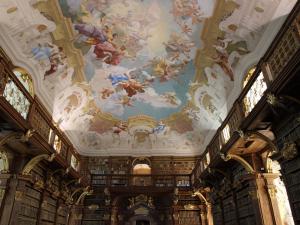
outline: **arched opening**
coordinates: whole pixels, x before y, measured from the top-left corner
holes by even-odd
[[[136,164],[133,168],[133,174],[149,175],[151,174],[151,168],[148,164],[140,163],[138,164]]]
[[[151,163],[149,159],[147,158],[135,158],[137,159],[133,160],[132,167],[133,181],[132,179],[133,185],[140,186],[147,186],[151,185]]]
[[[146,175],[150,175],[151,173],[151,163],[149,159],[145,157],[146,158],[142,157],[143,158],[135,158],[137,159],[133,160],[132,167],[132,174]]]

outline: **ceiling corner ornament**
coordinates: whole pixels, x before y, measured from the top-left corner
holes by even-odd
[[[255,171],[251,165],[244,159],[240,156],[232,154],[227,154],[226,156],[222,153],[221,152],[220,157],[226,162],[232,159],[238,162],[245,168],[248,173],[253,174],[255,173]]]
[[[39,163],[44,160],[46,160],[50,162],[52,162],[56,155],[54,152],[53,154],[49,155],[48,154],[44,154],[38,155],[31,159],[24,167],[21,174],[24,175],[30,175],[32,169]]]
[[[292,142],[285,142],[283,148],[281,149],[281,153],[284,159],[287,160],[291,160],[295,158],[297,156],[298,152],[296,143]]]

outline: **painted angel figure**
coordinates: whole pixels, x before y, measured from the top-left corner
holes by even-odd
[[[124,45],[119,48],[118,48],[109,42],[107,41],[105,42],[96,44],[94,50],[94,54],[96,55],[96,59],[102,60],[104,62],[111,65],[117,65],[121,63],[121,59],[124,57],[131,58],[131,56],[127,54],[126,48]]]
[[[165,46],[165,48],[171,61],[177,60],[182,56],[187,57],[185,58],[190,59],[191,56],[190,55],[191,49],[196,45],[192,41],[186,38],[182,37],[175,33],[172,33],[168,42],[167,43],[163,43]]]
[[[234,74],[231,66],[228,59],[229,57],[229,56],[226,51],[221,51],[217,49],[216,50],[217,56],[216,56],[212,58],[215,63],[216,63],[222,68],[226,75],[228,75],[231,81],[234,81]]]
[[[113,42],[117,35],[116,33],[113,33],[112,28],[107,25],[106,25],[102,28],[100,28],[90,24],[75,24],[74,27],[74,29],[78,31],[78,35],[82,35],[86,37],[87,38],[86,42],[92,44],[103,43],[107,41],[109,42]]]
[[[161,133],[165,130],[166,126],[163,122],[164,121],[160,121],[157,126],[153,128],[152,132],[156,134]]]
[[[191,17],[191,21],[193,25],[194,24],[202,22],[201,15],[202,17],[202,13],[197,0],[174,0],[173,3],[173,7],[171,12],[174,16],[176,19],[177,23],[180,23],[180,21],[185,20],[186,20]]]
[[[31,51],[34,57],[34,59],[42,61],[43,60],[48,60],[51,55],[53,51],[55,51],[54,47],[51,43],[47,43],[44,45],[38,44],[38,46],[34,47],[33,47]]]
[[[109,74],[108,78],[111,82],[112,86],[116,86],[120,83],[122,82],[126,82],[129,81],[129,76],[125,73],[123,74]]]

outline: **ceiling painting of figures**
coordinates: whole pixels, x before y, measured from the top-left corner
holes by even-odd
[[[290,0],[162,0],[64,0],[42,1],[19,0],[11,1],[5,0],[0,6],[4,16],[0,16],[0,25],[15,29],[10,34],[11,38],[27,60],[34,65],[39,77],[32,77],[37,81],[40,95],[48,100],[55,122],[68,136],[81,154],[95,155],[196,155],[201,153],[205,146],[228,112],[227,101],[237,88],[237,80],[241,80],[242,74],[247,67],[253,66],[253,60],[248,62],[246,57],[253,58],[260,47],[265,31],[273,20],[288,13],[296,1]]]
[[[71,1],[61,0],[60,5],[65,17],[71,18],[75,33],[74,44],[83,54],[85,62],[85,79],[91,86],[92,94],[96,104],[102,112],[108,113],[121,120],[126,120],[130,117],[139,114],[150,116],[157,120],[161,120],[182,109],[188,101],[189,82],[194,80],[195,75],[194,58],[196,51],[200,46],[200,35],[204,19],[211,16],[214,5],[213,1],[207,6],[202,7],[197,0],[189,1],[80,1]]]

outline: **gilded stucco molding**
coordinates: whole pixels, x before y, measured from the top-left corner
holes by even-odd
[[[74,190],[70,197],[72,198],[76,195],[74,194],[81,192],[79,191],[84,191],[82,192],[87,191],[90,189],[90,186],[86,186],[88,187],[83,187],[85,188],[81,187]]]
[[[44,160],[47,160],[48,162],[52,162],[56,156],[56,153],[54,153],[50,155],[46,154],[43,154],[36,156],[29,161],[24,167],[21,174],[24,175],[29,175],[32,169],[39,163]]]
[[[78,205],[81,199],[85,197],[85,196],[93,193],[93,190],[90,189],[90,186],[86,186],[88,187],[81,187],[74,190],[69,196],[66,201],[67,204],[74,204],[74,197],[77,193],[82,192],[79,197],[75,203],[75,205]]]
[[[255,171],[251,165],[244,159],[240,156],[232,154],[228,154],[225,156],[224,154],[220,154],[221,158],[225,161],[227,162],[228,161],[232,159],[238,162],[245,168],[248,173],[253,174],[255,173]]]
[[[76,202],[75,205],[79,205],[79,204],[83,198],[84,199],[87,195],[92,195],[93,194],[93,190],[85,190],[79,197]]]
[[[28,142],[29,140],[33,135],[36,131],[33,129],[28,129],[25,134],[24,133],[21,137],[21,141],[24,142]]]
[[[211,204],[209,202],[201,192],[200,189],[198,189],[194,191],[192,196],[195,197],[197,196],[200,200],[204,201],[204,202],[207,206]]]

